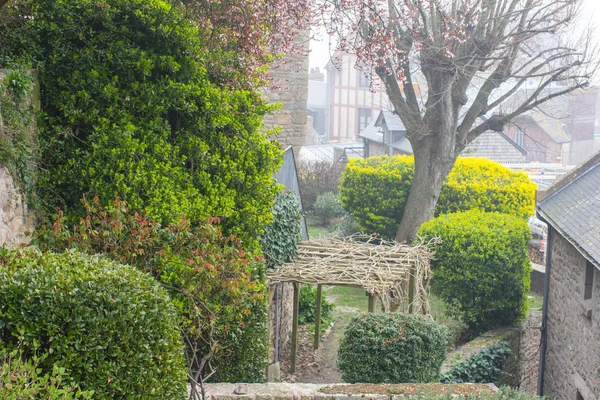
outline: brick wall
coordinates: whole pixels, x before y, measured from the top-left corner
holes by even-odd
[[[593,286],[593,306],[591,319],[584,315],[582,306],[584,277],[586,261],[576,249],[554,230],[552,236],[552,268],[550,277],[546,363],[544,381],[544,394],[553,399],[574,400],[577,389],[585,400],[600,398],[600,304],[598,300],[600,295],[600,274],[596,269]]]

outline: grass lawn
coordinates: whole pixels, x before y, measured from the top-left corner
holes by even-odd
[[[309,216],[305,216],[309,238],[312,239],[318,239],[332,235],[331,234],[330,230],[332,226],[323,226],[317,223],[313,218]]]

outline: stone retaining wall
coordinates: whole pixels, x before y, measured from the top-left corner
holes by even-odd
[[[31,238],[27,234],[32,232],[34,228],[34,221],[23,198],[7,168],[0,166],[0,246],[9,246],[23,244],[27,244]]]

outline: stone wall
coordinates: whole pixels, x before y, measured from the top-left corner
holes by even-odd
[[[308,94],[308,56],[295,55],[284,59],[282,64],[274,67],[269,73],[271,81],[270,89],[262,93],[270,103],[281,103],[283,107],[264,118],[265,128],[269,129],[277,126],[281,128],[281,133],[274,138],[281,143],[283,147],[293,146],[298,149],[305,144],[308,110],[307,106]]]
[[[505,365],[506,376],[503,380],[503,383],[514,387],[519,387],[521,391],[531,394],[536,394],[538,382],[540,352],[541,336],[542,310],[533,310],[527,319],[516,328],[512,337],[511,344],[512,353]]]
[[[583,295],[586,261],[578,251],[553,229],[552,236],[552,244],[550,281],[548,308],[547,346],[543,394],[553,399],[575,400],[578,390],[584,400],[600,399],[600,275],[596,269],[593,283],[592,312],[590,317],[584,315]]]
[[[10,246],[14,245],[25,244],[29,242],[29,237],[27,234],[32,232],[34,228],[34,221],[23,198],[7,168],[0,166],[0,246]]]

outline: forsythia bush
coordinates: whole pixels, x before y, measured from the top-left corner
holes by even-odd
[[[256,245],[258,235],[271,218],[270,210],[278,189],[273,183],[273,174],[279,167],[282,157],[278,144],[267,139],[273,132],[261,132],[263,116],[273,109],[255,92],[218,86],[207,72],[207,57],[197,29],[172,2],[165,0],[23,0],[15,7],[5,7],[3,11],[11,14],[11,23],[0,22],[0,69],[5,59],[25,59],[39,71],[42,116],[39,126],[39,140],[42,153],[38,192],[49,214],[59,205],[71,222],[85,213],[79,201],[84,194],[98,195],[106,204],[118,196],[127,201],[133,209],[165,224],[178,220],[184,214],[193,222],[201,222],[212,216],[220,216],[224,230]],[[213,63],[220,54],[210,54]]]
[[[187,348],[190,375],[201,369],[206,377],[212,372],[207,364],[199,365],[203,356],[208,356],[223,380],[252,382],[263,380],[267,353],[266,310],[264,280],[264,264],[261,259],[250,252],[245,251],[239,238],[221,233],[217,219],[194,227],[186,220],[163,227],[155,221],[130,211],[126,203],[117,199],[107,211],[96,197],[92,202],[82,201],[87,214],[78,224],[70,227],[61,212],[52,226],[42,226],[37,233],[37,242],[41,248],[57,251],[73,249],[90,254],[101,253],[110,258],[133,266],[152,275],[167,288],[180,315],[180,324]],[[244,375],[236,376],[234,371],[242,371]]]
[[[472,333],[478,333],[501,326],[517,323],[525,317],[527,312],[527,292],[529,288],[531,267],[528,256],[527,246],[530,239],[530,231],[525,219],[499,213],[487,213],[476,210],[442,215],[423,224],[418,234],[427,240],[438,236],[442,241],[434,250],[432,290],[438,294],[445,302],[449,311],[460,317],[466,324]]]
[[[180,399],[186,396],[186,373],[182,340],[180,335],[177,314],[168,294],[152,277],[129,266],[118,264],[102,256],[91,256],[72,251],[61,254],[45,253],[32,249],[16,250],[0,249],[0,351],[19,350],[31,355],[37,352],[48,355],[37,364],[46,373],[51,373],[58,367],[74,382],[84,390],[94,390],[94,399],[114,399],[141,398]]]
[[[447,331],[445,327],[432,320],[419,315],[389,314],[370,313],[357,316],[352,319],[346,329],[338,351],[338,366],[342,372],[342,380],[351,383],[428,383],[437,379],[443,362],[446,356]]]
[[[343,207],[350,212],[365,232],[379,234],[387,238],[393,238],[401,220],[412,181],[414,169],[413,157],[408,156],[383,156],[364,159],[352,159],[343,174],[340,192]],[[477,209],[490,212],[501,212],[525,218],[533,214],[536,185],[524,174],[513,171],[491,160],[472,158],[459,158],[448,176],[442,189],[436,209],[436,215],[473,209]]]

